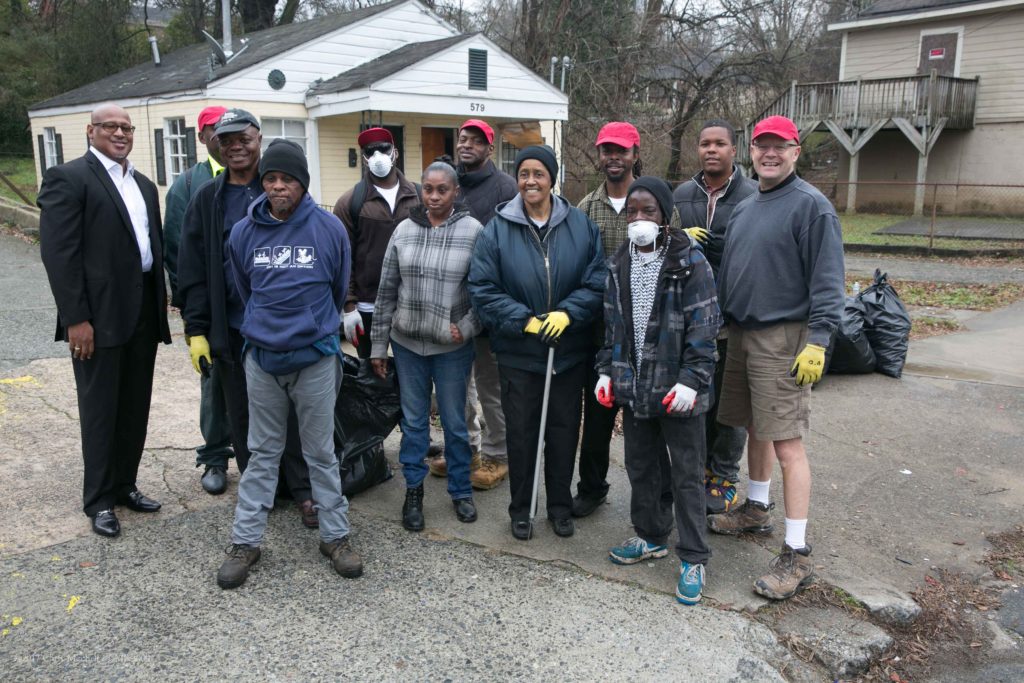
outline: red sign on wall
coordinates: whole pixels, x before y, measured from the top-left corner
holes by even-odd
[[[945,48],[931,48],[928,55],[929,60],[939,60],[944,59],[945,55]]]

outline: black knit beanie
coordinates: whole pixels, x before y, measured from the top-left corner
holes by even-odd
[[[663,224],[669,224],[673,213],[674,207],[672,196],[672,189],[668,182],[660,178],[653,176],[640,176],[631,184],[627,193],[627,202],[629,197],[636,189],[643,189],[649,192],[655,197],[663,216]]]
[[[306,156],[301,147],[293,141],[282,139],[276,139],[271,142],[262,156],[259,166],[260,181],[268,172],[275,171],[284,173],[298,180],[304,189],[308,191],[310,178]]]
[[[554,150],[550,147],[546,145],[534,145],[522,149],[517,152],[515,159],[515,173],[518,177],[518,172],[521,165],[525,160],[532,159],[540,161],[548,171],[551,177],[552,185],[558,180],[558,164]]]

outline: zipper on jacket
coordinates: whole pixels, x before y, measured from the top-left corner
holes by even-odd
[[[526,225],[527,229],[537,243],[539,249],[544,261],[547,284],[547,312],[550,312],[551,306],[551,282],[549,260],[548,252],[544,247],[541,238],[536,234],[536,230],[530,225]],[[549,234],[553,227],[548,227]]]

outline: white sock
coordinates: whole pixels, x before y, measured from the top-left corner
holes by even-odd
[[[807,521],[806,519],[798,520],[787,518],[785,520],[785,544],[795,550],[803,549],[806,545],[805,540],[805,536]]]
[[[748,487],[747,498],[756,502],[766,505],[770,504],[770,487],[771,479],[762,482],[751,479],[748,482]]]

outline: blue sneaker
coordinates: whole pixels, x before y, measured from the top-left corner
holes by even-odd
[[[677,586],[676,595],[678,602],[688,605],[694,605],[701,601],[702,595],[702,589],[705,579],[705,569],[703,564],[691,564],[685,561],[681,563],[680,576]]]
[[[610,559],[613,563],[627,565],[638,563],[650,559],[665,557],[668,553],[667,545],[652,545],[638,537],[631,537],[623,545],[614,547],[609,551]]]

